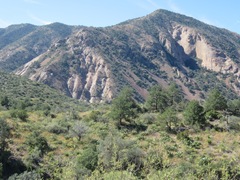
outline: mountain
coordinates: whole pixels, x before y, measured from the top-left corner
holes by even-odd
[[[31,60],[36,57],[47,51],[51,44],[70,35],[77,27],[68,26],[60,23],[52,23],[54,24],[43,26],[35,26],[30,24],[26,24],[14,25],[8,27],[0,30],[0,69],[5,71],[10,72],[23,65]]]
[[[239,79],[240,35],[229,31],[212,26],[186,16],[164,10],[158,10],[144,17],[134,19],[112,26],[103,28],[85,27],[70,27],[59,24],[54,24],[46,26],[38,27],[27,25],[30,33],[17,33],[16,38],[2,46],[0,52],[0,67],[12,71],[18,75],[25,76],[34,81],[42,82],[63,92],[68,96],[86,101],[93,102],[109,101],[116,96],[117,92],[124,86],[131,86],[135,91],[136,97],[139,101],[143,101],[147,96],[149,87],[159,84],[165,87],[174,82],[182,89],[184,94],[187,99],[195,99],[204,98],[207,91],[214,87],[218,87],[227,95],[232,98],[239,96]],[[1,31],[1,38],[7,37],[13,30],[5,29]],[[57,25],[61,27],[54,28]]]

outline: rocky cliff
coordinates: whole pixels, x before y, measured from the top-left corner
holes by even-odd
[[[53,87],[65,92],[68,95],[74,98],[86,101],[92,102],[109,101],[113,98],[114,90],[114,83],[109,65],[106,62],[101,54],[97,50],[93,41],[88,36],[88,32],[83,29],[76,33],[73,38],[68,38],[64,40],[61,40],[52,45],[48,51],[40,56],[34,59],[26,64],[15,73],[21,75],[26,75],[32,80],[36,81],[43,82]],[[36,68],[35,66],[37,62],[40,65]]]

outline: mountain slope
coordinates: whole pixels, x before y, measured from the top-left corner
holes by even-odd
[[[233,92],[239,96],[239,84],[238,80],[239,74],[239,60],[240,36],[227,30],[211,26],[189,17],[164,10],[158,10],[144,17],[127,21],[114,26],[104,28],[82,27],[65,38],[52,45],[49,49],[32,60],[17,70],[16,74],[26,76],[33,80],[43,82],[57,89],[59,89],[69,96],[79,99],[92,102],[107,101],[111,100],[122,87],[126,85],[133,87],[136,93],[136,99],[141,100],[145,99],[147,95],[147,89],[155,84],[160,84],[166,86],[171,82],[177,83],[182,89],[187,99],[194,99],[204,97],[206,91],[214,85],[218,86],[233,97]],[[205,82],[201,82],[203,77],[208,77]]]
[[[30,110],[50,110],[54,111],[57,110],[66,111],[76,109],[80,109],[84,108],[80,102],[66,96],[62,93],[44,84],[32,81],[25,78],[10,74],[2,72],[0,72],[0,85],[1,89],[0,94],[0,101],[3,98],[8,98],[9,102],[9,106],[16,108],[20,108],[22,106],[26,107]]]
[[[37,56],[45,52],[50,46],[52,44],[59,40],[64,38],[71,34],[77,27],[73,27],[58,23],[53,24],[44,26],[36,26],[28,24],[14,25],[0,31],[0,69],[6,71],[12,71],[31,60]]]

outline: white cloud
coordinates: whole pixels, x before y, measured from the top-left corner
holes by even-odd
[[[11,23],[8,22],[2,19],[0,19],[0,28],[4,28],[10,25]]]
[[[32,14],[29,14],[29,17],[33,20],[42,25],[45,25],[53,23],[52,22],[45,20],[42,19]]]

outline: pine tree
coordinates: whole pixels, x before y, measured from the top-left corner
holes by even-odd
[[[113,100],[111,112],[111,116],[114,120],[118,121],[118,125],[122,125],[122,120],[128,121],[132,121],[130,120],[133,119],[137,117],[137,113],[139,109],[138,105],[136,103],[132,97],[133,92],[132,91],[132,90],[128,88],[124,88],[120,93],[117,98]]]
[[[206,112],[209,111],[225,110],[227,107],[227,102],[225,98],[220,92],[219,90],[215,89],[213,89],[209,94],[204,104],[204,108]]]

